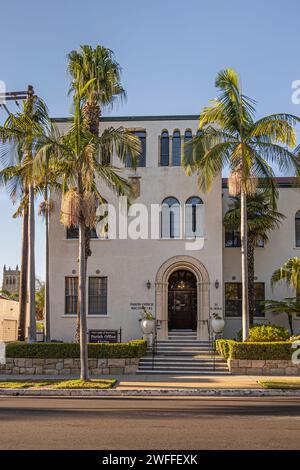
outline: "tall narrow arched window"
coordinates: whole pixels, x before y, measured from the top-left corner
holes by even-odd
[[[169,166],[169,135],[168,131],[163,131],[161,135],[160,144],[160,165],[163,166]]]
[[[295,245],[296,247],[300,247],[300,210],[296,213],[295,218]]]
[[[180,132],[179,130],[175,130],[173,133],[172,144],[172,165],[175,166],[181,166],[181,137]]]
[[[185,144],[190,141],[191,141],[193,137],[192,132],[190,129],[188,129],[185,131],[184,138],[184,142]],[[190,154],[192,150],[192,146],[186,146],[185,145],[184,150],[185,159],[188,160],[189,154]]]
[[[202,198],[195,196],[190,198],[186,201],[185,208],[185,237],[188,238],[202,237],[204,234],[204,208]]]
[[[139,137],[141,146],[141,151],[138,157],[137,158],[136,166],[139,167],[146,167],[146,132],[144,131],[135,131],[131,132],[137,137]],[[128,153],[126,156],[125,167],[131,168],[133,165],[132,159],[130,155]]]
[[[161,217],[161,238],[180,238],[180,203],[176,198],[172,197],[168,197],[162,202]]]

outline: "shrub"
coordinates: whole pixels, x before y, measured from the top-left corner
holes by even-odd
[[[7,344],[6,349],[6,356],[10,358],[76,358],[80,358],[80,348],[78,343],[35,343],[15,342]],[[88,344],[88,354],[89,358],[137,358],[142,356],[145,354],[147,346],[146,342],[142,340],[135,340],[124,343],[110,343]]]
[[[274,325],[255,325],[250,327],[248,336],[247,341],[250,342],[277,342],[289,340],[290,336],[289,332],[286,328]],[[239,331],[237,337],[238,341],[242,341],[242,331]]]
[[[230,357],[230,351],[231,343],[235,343],[234,342],[233,340],[229,340],[219,339],[220,340],[216,340],[216,349],[219,355],[223,356],[226,360],[227,359]]]
[[[230,340],[217,340],[217,351],[225,358],[236,359],[259,360],[291,360],[292,354],[294,351],[292,348],[292,343],[287,341],[275,342],[238,342]]]

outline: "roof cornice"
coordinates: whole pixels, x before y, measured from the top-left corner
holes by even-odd
[[[199,120],[199,115],[157,115],[155,116],[104,116],[100,118],[100,122],[120,122],[145,121],[178,121]],[[72,121],[72,117],[54,117],[50,119],[54,122],[68,122]]]

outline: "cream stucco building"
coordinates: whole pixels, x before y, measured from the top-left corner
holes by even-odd
[[[124,174],[131,178],[136,192],[136,203],[145,205],[150,210],[150,204],[162,205],[159,236],[153,239],[125,239],[93,238],[91,242],[92,255],[88,263],[88,295],[87,304],[88,330],[122,329],[122,341],[141,337],[139,322],[142,305],[153,311],[158,321],[158,337],[165,340],[170,329],[191,329],[197,331],[197,339],[208,340],[208,317],[216,311],[226,319],[225,336],[233,337],[241,326],[240,280],[241,276],[239,243],[236,234],[225,234],[222,221],[228,206],[228,193],[225,180],[219,175],[215,180],[211,191],[206,194],[198,191],[197,175],[186,176],[180,165],[180,155],[182,144],[197,133],[198,116],[160,116],[156,117],[138,117],[102,118],[101,128],[123,126],[134,130],[141,139],[143,149],[137,169],[124,168]],[[60,202],[57,197],[51,217],[50,228],[51,335],[53,339],[69,341],[75,337],[78,267],[77,263],[78,243],[76,228],[66,231],[60,222]],[[297,216],[300,206],[300,194],[291,179],[279,179],[279,210],[286,215],[281,228],[270,235],[270,244],[256,249],[255,266],[257,301],[257,322],[274,322],[286,325],[285,317],[265,316],[259,305],[260,300],[274,297],[282,298],[290,294],[283,287],[271,292],[270,281],[271,273],[290,257],[300,255],[300,228]],[[104,185],[100,191],[108,202],[118,207],[117,197]],[[57,123],[63,131],[69,124],[67,120],[57,119]],[[110,160],[115,166],[124,167],[114,154]],[[295,319],[295,331],[300,330],[300,320]],[[201,242],[197,250],[193,243],[196,239]]]

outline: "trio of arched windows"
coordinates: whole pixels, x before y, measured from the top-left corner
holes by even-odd
[[[177,128],[170,137],[168,130],[163,130],[161,134],[160,141],[160,166],[180,166],[181,164],[182,144],[187,142],[193,138],[192,131],[188,128],[182,137],[180,132]]]
[[[162,201],[161,220],[161,238],[180,238],[181,213],[180,202],[174,197],[168,197]],[[184,234],[185,238],[195,238],[203,236],[203,203],[202,199],[196,196],[192,196],[186,201],[184,209]]]

